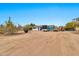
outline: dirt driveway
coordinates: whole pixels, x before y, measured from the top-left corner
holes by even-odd
[[[26,34],[24,33],[18,35],[8,36],[0,36],[0,55],[7,55],[11,56],[9,55],[16,56],[27,56],[25,55],[34,56],[38,56],[36,55],[41,56],[56,56],[71,55],[75,55],[73,56],[78,55],[79,57],[79,34],[74,34],[70,32],[43,32],[37,31],[33,31]]]

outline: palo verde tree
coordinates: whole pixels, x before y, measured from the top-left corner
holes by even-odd
[[[65,27],[65,30],[75,30],[76,24],[76,22],[68,22]]]
[[[6,32],[10,33],[8,34],[13,34],[16,30],[15,26],[11,20],[11,17],[9,17],[9,20],[5,22]]]
[[[66,30],[75,30],[76,27],[79,27],[79,17],[72,19],[72,22],[68,22],[65,27]]]

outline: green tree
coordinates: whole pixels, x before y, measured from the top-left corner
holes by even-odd
[[[74,30],[76,26],[76,22],[68,22],[65,27],[66,30]]]
[[[79,17],[72,19],[74,23],[75,22],[76,23],[76,27],[79,27]]]
[[[77,21],[79,21],[79,17],[74,19]]]
[[[32,27],[36,25],[32,23],[29,25],[32,26]]]
[[[13,34],[16,30],[16,29],[12,21],[11,22],[11,17],[9,17],[9,20],[5,22],[6,31],[10,34]]]
[[[79,17],[72,19],[74,21],[79,21]]]

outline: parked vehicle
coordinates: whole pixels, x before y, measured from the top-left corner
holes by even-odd
[[[65,30],[64,27],[59,27],[58,30],[60,31],[64,31]]]
[[[48,26],[47,25],[43,25],[41,28],[42,31],[47,32],[48,31],[47,28]]]
[[[53,31],[55,27],[54,25],[49,25],[47,29],[49,31]]]
[[[55,28],[55,26],[53,25],[42,25],[41,30],[45,32],[49,31],[53,31]]]
[[[59,31],[58,28],[56,28],[52,31],[57,32]]]

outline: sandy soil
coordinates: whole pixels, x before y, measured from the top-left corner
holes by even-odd
[[[8,36],[0,36],[0,55],[2,56],[6,55],[7,56],[12,56],[10,55],[15,56],[27,56],[25,55],[32,56],[62,56],[66,55],[67,56],[72,55],[70,56],[74,55],[72,56],[78,55],[79,57],[79,34],[75,34],[71,32],[43,32],[37,31],[34,31],[30,32],[26,34],[22,32],[22,33],[16,35]]]

